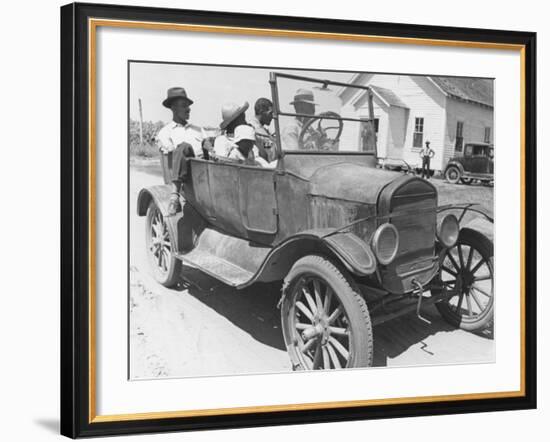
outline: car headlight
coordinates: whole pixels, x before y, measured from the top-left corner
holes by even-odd
[[[399,245],[399,235],[397,230],[393,224],[385,223],[377,228],[372,238],[372,244],[373,250],[379,262],[384,265],[389,264],[395,257],[397,253]]]
[[[459,233],[459,224],[457,218],[452,214],[448,214],[443,217],[440,221],[437,230],[437,236],[439,240],[445,247],[449,248],[455,245],[458,239]]]

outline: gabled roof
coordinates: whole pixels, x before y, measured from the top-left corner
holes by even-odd
[[[409,107],[392,91],[388,89],[378,86],[372,85],[370,86],[374,93],[378,95],[387,105],[405,108]]]
[[[493,81],[488,79],[428,76],[424,78],[428,78],[443,94],[453,98],[479,104],[493,108]],[[401,101],[401,104],[392,104],[401,107],[407,107],[393,91],[377,86],[369,85],[373,88],[380,90],[379,96],[386,101],[391,100],[396,103]],[[373,74],[354,74],[349,81],[352,84],[362,83],[363,84],[368,84]],[[358,90],[348,87],[342,87],[337,93],[346,101],[345,96],[346,92],[350,94],[348,98]],[[391,99],[389,93],[393,96]],[[396,102],[393,97],[398,100]]]
[[[491,107],[493,107],[493,81],[488,79],[470,78],[442,77],[430,76],[429,78],[446,94],[454,98],[480,104]]]

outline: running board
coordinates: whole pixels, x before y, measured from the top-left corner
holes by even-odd
[[[236,287],[244,284],[250,280],[254,274],[238,266],[223,259],[206,252],[199,250],[195,250],[185,254],[177,254],[176,257],[184,263],[197,268],[210,276],[223,282],[228,285]]]
[[[174,256],[185,264],[196,268],[208,275],[230,286],[237,287],[242,287],[251,281],[272,248],[253,243],[246,239],[238,238],[210,228],[205,228],[196,240],[194,248],[190,251],[178,253]]]

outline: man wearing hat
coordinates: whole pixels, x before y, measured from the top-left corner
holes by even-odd
[[[255,153],[255,149],[256,133],[254,127],[247,125],[240,125],[235,128],[234,139],[234,147],[231,151],[228,156],[229,159],[243,164],[268,168],[276,168],[277,160],[269,162]]]
[[[225,132],[217,137],[214,143],[214,154],[219,157],[228,157],[234,146],[234,132],[236,127],[240,125],[246,124],[246,118],[245,113],[249,106],[249,102],[245,102],[241,105],[232,102],[223,104],[221,112],[222,116],[222,121],[220,124],[220,128]]]
[[[188,158],[195,157],[203,157],[203,147],[208,148],[205,145],[207,139],[202,128],[189,123],[190,107],[193,102],[187,95],[185,89],[181,87],[173,87],[168,89],[166,99],[162,102],[163,106],[172,111],[172,121],[164,126],[156,136],[157,144],[162,155],[167,155],[172,154],[172,183],[173,187],[168,210],[169,215],[173,215],[182,210],[179,194],[182,182],[187,178],[188,170]]]
[[[421,175],[423,178],[430,179],[430,161],[435,154],[434,150],[430,148],[430,141],[425,141],[425,147],[421,149],[420,154],[422,161],[422,171]]]
[[[304,124],[309,119],[309,115],[313,116],[315,113],[315,105],[313,92],[307,89],[297,89],[294,99],[290,104],[294,106],[296,114],[308,115],[304,117],[297,116],[292,122],[283,129],[282,134],[282,144],[285,149],[293,150],[297,150],[301,148],[298,142],[301,131]]]

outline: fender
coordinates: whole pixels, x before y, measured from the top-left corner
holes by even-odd
[[[145,216],[151,200],[154,200],[157,206],[160,210],[163,216],[166,217],[168,213],[169,200],[172,191],[170,185],[157,185],[142,189],[139,193],[137,200],[137,214],[140,216]]]
[[[364,276],[372,274],[376,271],[376,259],[369,245],[353,233],[347,232],[335,232],[331,229],[314,229],[302,233],[286,240],[273,249],[266,258],[250,282],[261,281],[265,282],[283,279],[297,260],[309,254],[322,254],[336,260],[337,264],[341,264],[351,273],[357,276]]]
[[[476,203],[468,203],[466,204],[454,204],[438,207],[437,212],[441,213],[449,211],[457,211],[457,218],[461,229],[464,228],[469,228],[482,233],[492,241],[494,240],[494,215]],[[467,214],[473,215],[466,218]]]
[[[450,166],[454,166],[458,168],[459,169],[461,174],[464,174],[464,168],[462,164],[458,161],[454,160],[452,160],[448,162],[445,168],[444,174]]]
[[[206,227],[207,223],[191,204],[183,204],[183,210],[172,216],[168,216],[168,210],[170,197],[172,190],[171,185],[158,185],[142,189],[138,195],[137,204],[137,212],[139,216],[146,216],[150,201],[154,201],[163,216],[168,229],[172,238],[176,238],[176,245],[174,252],[178,254],[182,252],[193,248],[198,237]]]

